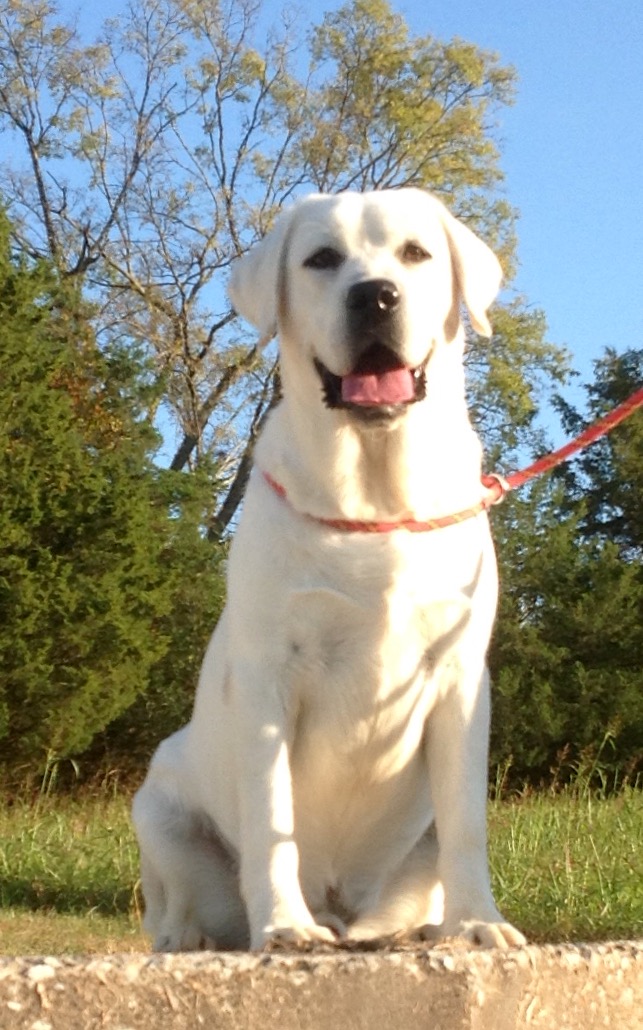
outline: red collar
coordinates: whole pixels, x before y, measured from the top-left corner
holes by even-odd
[[[393,522],[338,519],[329,519],[303,513],[308,518],[331,529],[344,532],[375,533],[388,533],[400,530],[411,532],[427,532],[447,527],[469,519],[487,510],[502,499],[509,488],[501,476],[493,474],[482,476],[481,483],[486,491],[480,501],[473,506],[457,513],[423,521],[408,518]],[[263,470],[262,474],[265,481],[278,496],[290,504],[284,487]]]
[[[456,524],[479,514],[503,499],[507,492],[521,486],[537,476],[554,468],[596,440],[600,439],[634,412],[643,406],[643,387],[640,387],[626,400],[579,434],[572,442],[539,459],[522,471],[509,473],[506,478],[496,474],[483,475],[480,479],[485,492],[479,502],[472,507],[451,515],[425,521],[407,519],[396,522],[379,522],[326,519],[310,515],[305,516],[330,528],[345,532],[386,533],[404,529],[410,532],[426,532]],[[267,473],[263,471],[263,476],[268,485],[289,504],[285,489]]]

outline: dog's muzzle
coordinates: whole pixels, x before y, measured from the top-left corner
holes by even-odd
[[[399,291],[393,282],[383,279],[360,281],[351,287],[347,296],[348,337],[350,350],[356,355],[352,371],[342,376],[335,375],[316,358],[315,366],[322,382],[325,404],[331,408],[347,409],[364,419],[381,421],[398,416],[408,405],[423,399],[426,392],[425,370],[429,357],[419,367],[411,368],[403,362],[398,352],[398,342],[401,335],[399,313],[401,302]]]

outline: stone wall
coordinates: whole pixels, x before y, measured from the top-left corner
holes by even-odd
[[[0,1030],[198,1030],[406,1030],[412,1028],[443,1030],[643,1030],[643,941],[594,945],[529,947],[512,951],[469,951],[456,946],[427,949],[402,947],[371,951],[274,952],[263,954],[199,954],[0,959]]]

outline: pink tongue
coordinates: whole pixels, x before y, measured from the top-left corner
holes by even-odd
[[[400,404],[414,400],[414,387],[412,373],[408,368],[399,368],[377,374],[372,373],[362,374],[355,373],[347,375],[342,378],[342,400],[354,404],[367,406]]]

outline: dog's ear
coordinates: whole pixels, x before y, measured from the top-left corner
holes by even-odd
[[[291,229],[299,208],[321,199],[321,194],[311,194],[298,200],[279,214],[267,235],[234,264],[228,287],[228,293],[236,311],[260,331],[262,342],[267,342],[277,329],[279,317],[280,293],[284,273],[286,250]]]
[[[228,294],[236,311],[259,330],[262,340],[267,340],[277,329],[278,286],[282,253],[292,219],[294,207],[287,210],[279,214],[273,226],[266,236],[234,264],[228,287]]]
[[[491,337],[492,331],[486,312],[498,293],[502,279],[502,269],[496,256],[490,248],[473,232],[444,208],[443,223],[449,242],[455,275],[460,293],[469,313],[474,330],[484,337]]]

